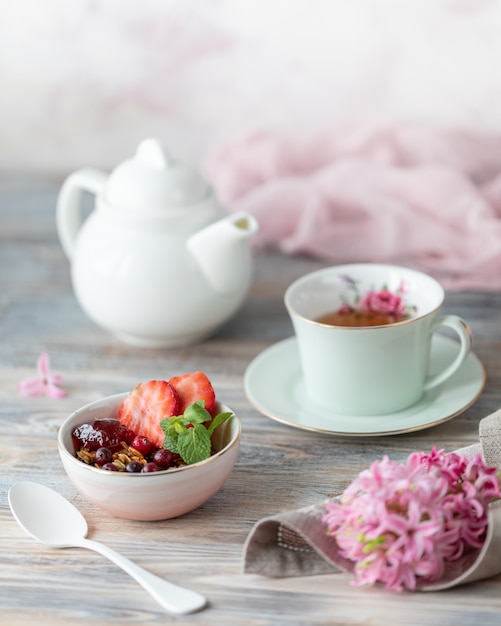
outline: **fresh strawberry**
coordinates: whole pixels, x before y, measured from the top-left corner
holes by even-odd
[[[205,401],[205,408],[210,414],[213,411],[216,400],[215,393],[209,378],[201,371],[189,373],[174,377],[169,380],[170,385],[174,388],[180,398],[181,408],[180,413],[184,413],[185,409],[192,404],[200,400]]]
[[[162,447],[165,435],[160,426],[160,421],[164,418],[182,414],[180,398],[174,388],[167,381],[153,380],[138,384],[123,401],[119,408],[118,415],[118,420],[128,428],[138,434],[146,437],[157,447]]]

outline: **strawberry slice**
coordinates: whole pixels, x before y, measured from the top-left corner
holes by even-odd
[[[137,385],[123,401],[119,408],[118,415],[119,421],[138,435],[146,436],[156,447],[162,447],[165,435],[160,426],[160,421],[164,418],[182,414],[180,399],[176,391],[167,381],[157,380],[152,380]]]
[[[197,371],[192,373],[188,373],[169,379],[169,383],[175,390],[180,398],[181,408],[181,413],[184,413],[185,409],[192,404],[200,400],[204,400],[205,404],[205,408],[210,414],[213,411],[216,400],[215,393],[209,378],[202,371]]]

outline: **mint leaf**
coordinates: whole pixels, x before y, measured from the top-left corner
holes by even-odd
[[[183,416],[189,423],[193,424],[198,423],[202,423],[210,420],[211,416],[209,412],[204,408],[206,403],[202,400],[200,400],[191,405],[186,408]]]
[[[221,413],[215,416],[208,428],[204,425],[211,420],[211,415],[205,408],[204,400],[200,400],[187,407],[183,415],[165,418],[160,421],[160,425],[165,435],[163,443],[163,447],[174,453],[179,454],[185,463],[190,464],[196,463],[205,459],[211,455],[211,437],[215,429],[232,416],[230,412]]]
[[[166,436],[164,439],[163,444],[163,448],[169,450],[174,454],[179,454],[178,445],[177,446],[178,437],[173,438]]]
[[[178,430],[181,430],[186,427],[182,424],[182,417],[173,417],[169,418],[165,418],[160,421],[160,425],[165,435],[163,446],[165,448],[178,455],[177,441],[178,437]],[[179,428],[181,425],[181,429]]]
[[[180,454],[184,461],[188,464],[196,463],[209,457],[211,452],[211,440],[207,429],[201,424],[196,424],[191,428],[187,428],[183,433],[178,436],[177,446]]]
[[[230,418],[233,414],[229,412],[223,412],[225,413],[220,413],[216,415],[209,426],[208,431],[209,435],[211,436],[215,429]]]

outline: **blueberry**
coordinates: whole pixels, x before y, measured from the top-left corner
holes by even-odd
[[[112,462],[112,453],[107,447],[101,447],[96,450],[95,457],[95,463],[100,466],[104,466],[106,464]]]
[[[126,472],[131,473],[138,473],[142,471],[143,465],[139,462],[135,461],[131,461],[126,465],[125,470]]]

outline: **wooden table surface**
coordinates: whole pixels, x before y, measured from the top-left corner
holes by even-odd
[[[212,338],[195,346],[178,349],[149,350],[124,346],[85,317],[73,295],[68,264],[57,238],[54,215],[58,184],[48,181],[0,179],[0,520],[0,623],[11,626],[80,624],[84,625],[177,623],[238,626],[315,624],[484,626],[501,624],[501,576],[454,590],[435,593],[390,593],[378,588],[354,588],[345,574],[275,580],[242,573],[243,544],[254,524],[264,516],[322,501],[329,494],[339,492],[358,472],[385,453],[399,461],[417,449],[429,449],[433,443],[450,451],[477,441],[479,419],[501,407],[501,294],[471,293],[447,293],[445,311],[458,313],[469,322],[474,336],[474,351],[486,368],[487,382],[481,397],[462,414],[445,423],[426,430],[394,436],[349,438],[296,429],[263,416],[247,401],[242,377],[250,361],[268,346],[293,334],[282,300],[285,287],[298,276],[325,265],[321,262],[269,253],[256,255],[254,284],[248,299],[239,313]],[[199,368],[211,376],[218,398],[231,406],[242,419],[243,429],[240,454],[233,472],[223,489],[201,508],[181,518],[154,523],[126,521],[108,515],[81,498],[64,473],[56,447],[56,432],[63,419],[77,407],[106,395],[129,390],[139,381],[170,376]],[[208,609],[190,616],[173,617],[163,612],[144,590],[118,568],[98,554],[80,549],[54,550],[35,542],[17,525],[8,508],[7,491],[12,483],[28,478],[52,486],[78,506],[89,522],[89,537],[104,542],[161,577],[202,592],[210,600]],[[43,350],[49,351],[52,367],[63,374],[67,396],[60,400],[21,397],[16,390],[17,381],[34,374],[36,358]]]

